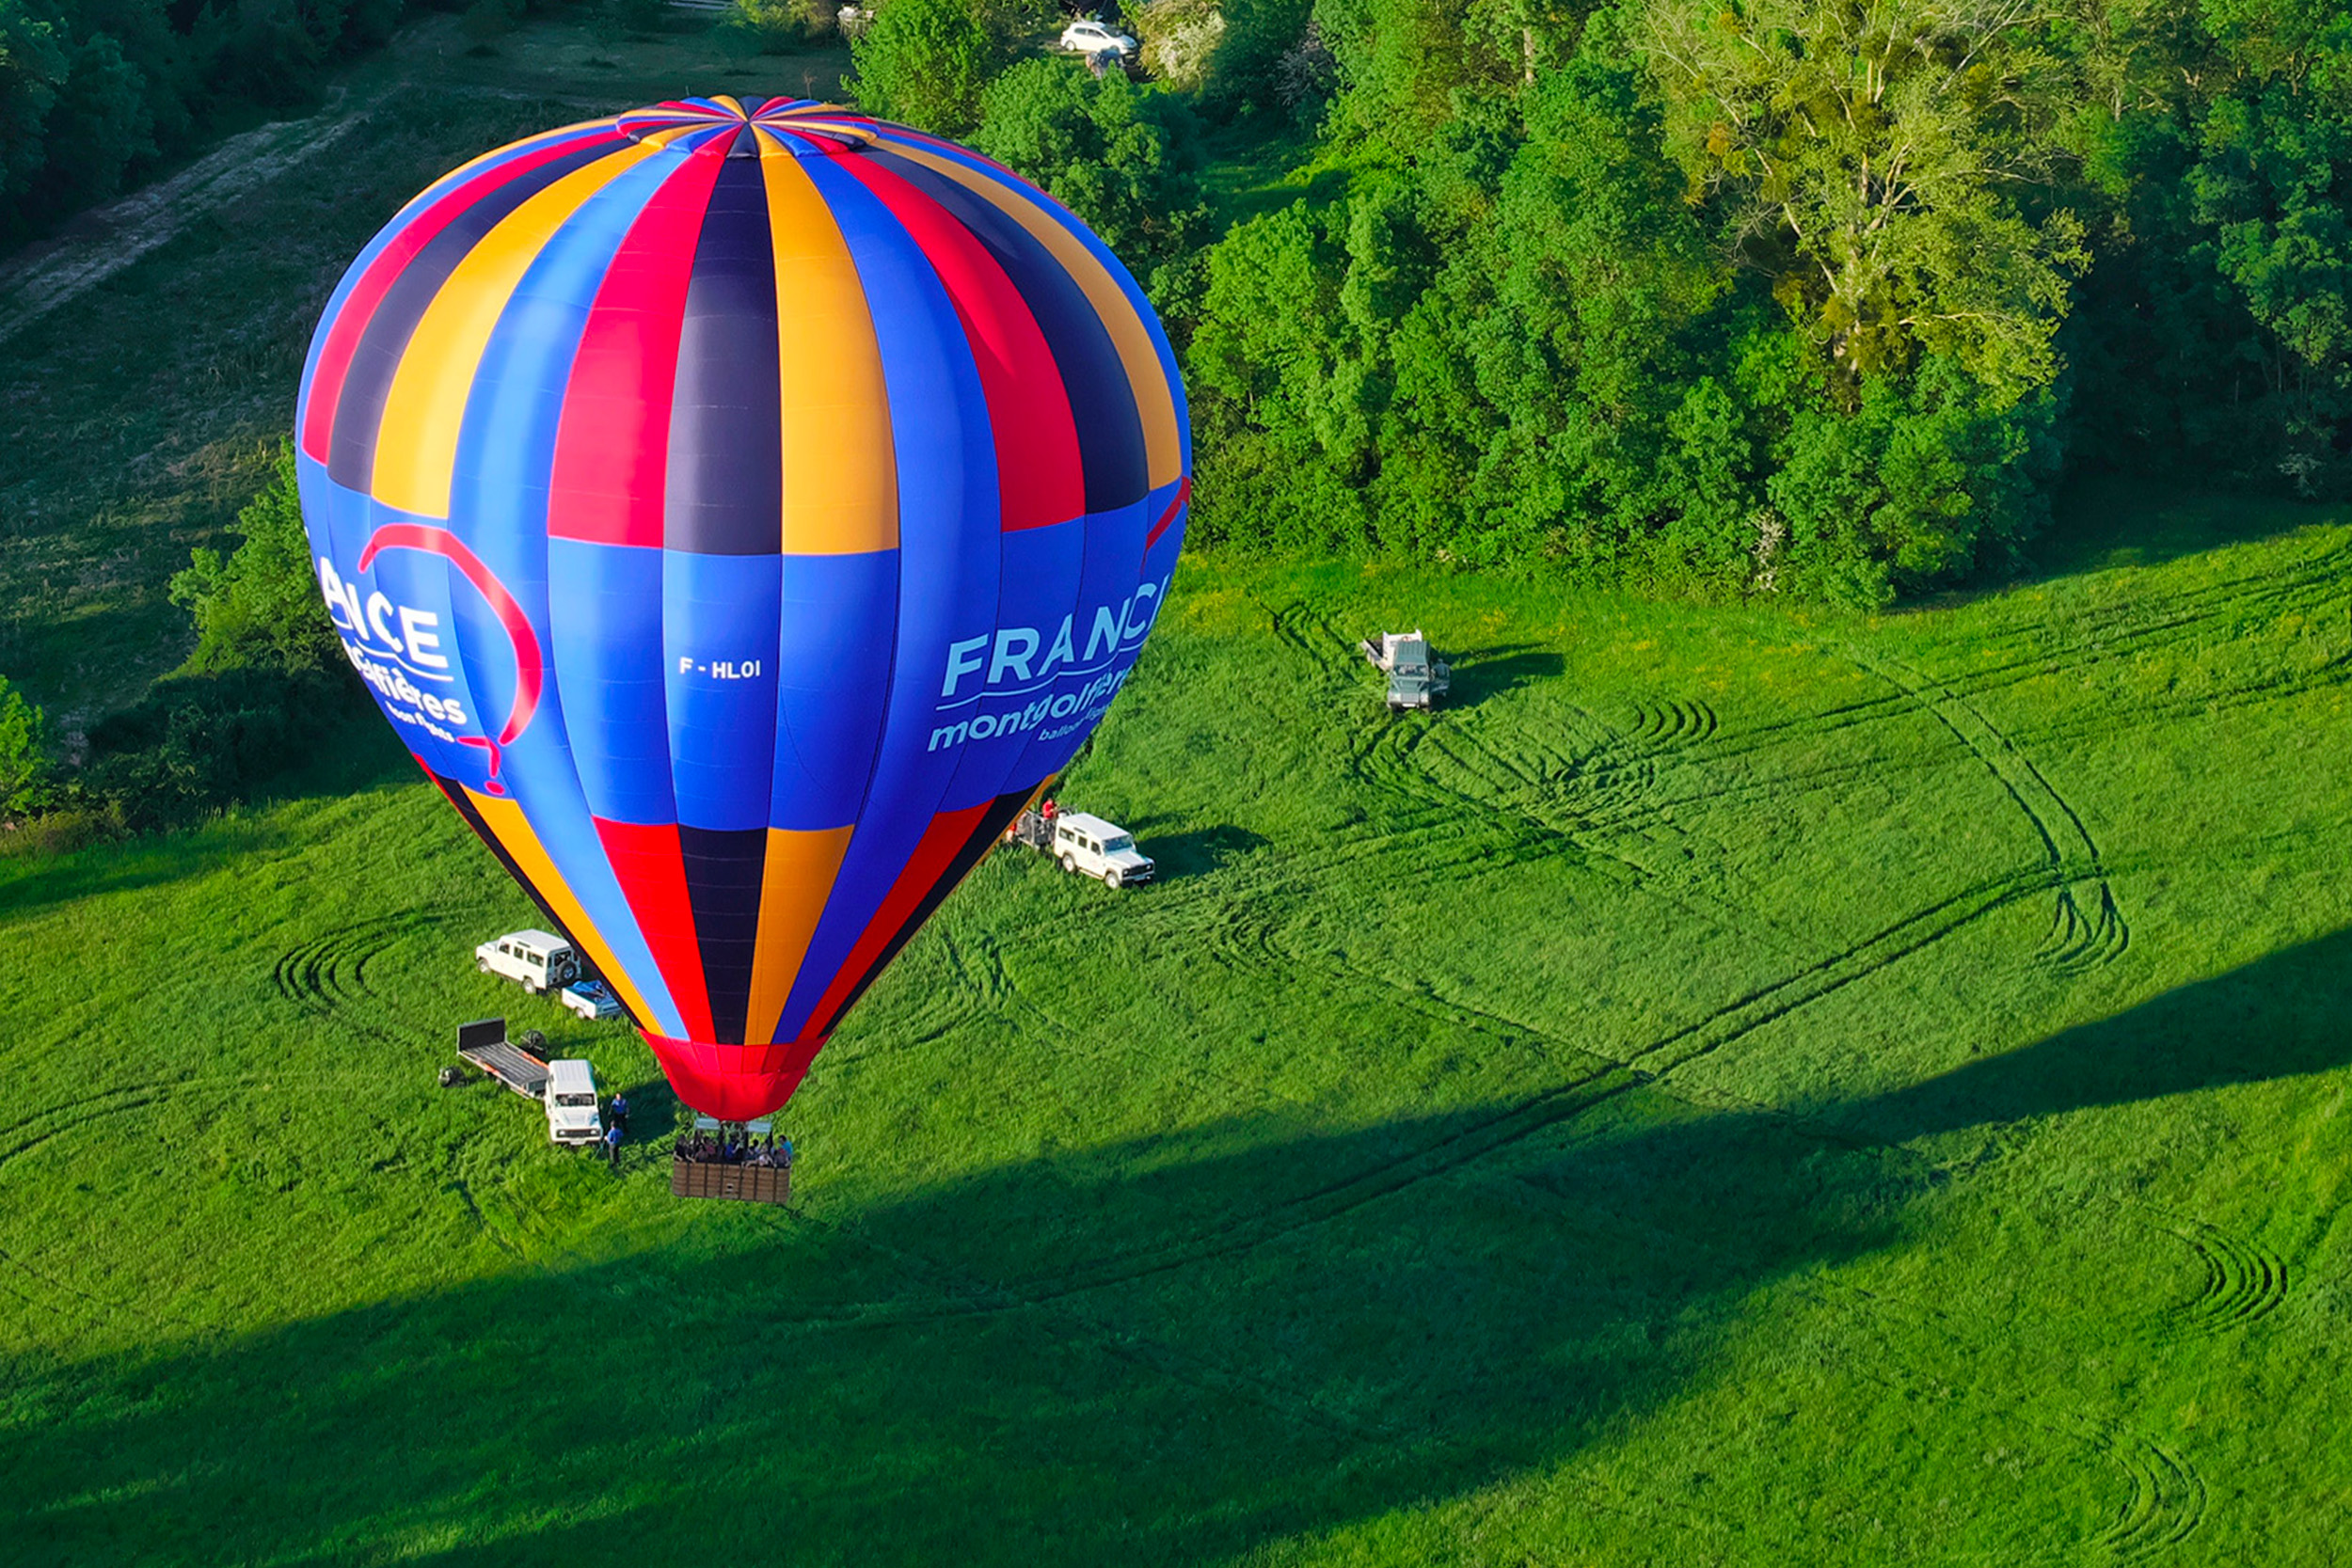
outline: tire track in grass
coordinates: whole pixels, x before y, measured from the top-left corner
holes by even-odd
[[[1708,894],[1694,878],[1661,872],[1615,842],[1628,835],[1654,847],[1658,829],[1683,842],[1690,834],[1651,812],[1647,830],[1630,820],[1658,785],[1661,749],[1639,741],[1580,707],[1574,714],[1589,733],[1582,754],[1561,752],[1524,725],[1514,734],[1514,750],[1500,748],[1459,711],[1409,715],[1359,728],[1348,736],[1348,769],[1360,783],[1405,805],[1404,819],[1438,831],[1441,824],[1465,836],[1483,829],[1502,841],[1481,857],[1496,868],[1566,855],[1615,865],[1647,892],[1787,957],[1796,957],[1789,934],[1774,928],[1769,940],[1752,928],[1756,915]],[[1302,600],[1268,613],[1279,636],[1338,684],[1353,686],[1340,674],[1352,650],[1334,624]],[[1692,738],[1714,733],[1714,709],[1705,703],[1679,703],[1673,724]],[[1485,795],[1451,784],[1417,759],[1424,746],[1449,762],[1455,771],[1486,784]],[[1434,884],[1452,865],[1406,864],[1388,875],[1400,885]],[[1392,847],[1395,833],[1374,839],[1381,848]]]
[[[1720,722],[1713,707],[1703,701],[1665,698],[1636,703],[1633,710],[1634,723],[1629,733],[1635,740],[1653,745],[1677,745],[1697,743],[1713,737]]]
[[[2068,610],[2058,626],[2049,619],[2014,626],[2010,637],[2072,633],[2066,641],[1941,677],[1941,683],[1956,698],[1972,701],[2039,678],[2086,674],[2095,667],[2141,655],[2195,645],[2200,637],[2254,615],[2331,611],[2342,607],[2347,572],[2352,570],[2352,546],[2338,545],[2286,571],[2232,579],[2163,596]],[[1735,757],[1907,714],[1915,704],[1899,689],[1806,714],[1738,728],[1713,739],[1714,754]],[[2143,712],[2201,706],[2205,699],[2193,697],[2139,705]],[[2271,682],[2243,691],[2244,700],[2263,700],[2276,689]],[[2328,685],[2352,676],[2341,659],[2331,662]]]
[[[314,1087],[350,1080],[359,1075],[347,1071],[325,1070],[156,1081],[126,1085],[82,1096],[35,1111],[0,1131],[0,1140],[11,1140],[0,1148],[0,1174],[17,1161],[71,1133],[137,1112],[152,1109],[189,1096],[230,1096],[299,1085]],[[111,1317],[135,1311],[151,1320],[157,1311],[151,1301],[123,1302],[98,1295],[39,1269],[9,1251],[0,1249],[0,1270],[10,1271],[48,1288],[50,1291],[99,1308]],[[55,1299],[46,1305],[12,1288],[9,1292],[38,1309],[56,1310]],[[167,1314],[183,1323],[193,1322],[175,1307]]]
[[[2130,931],[2118,908],[2096,843],[2078,811],[2054,787],[2041,769],[1976,705],[1934,679],[1897,660],[1854,647],[1848,652],[1855,664],[1899,689],[1931,713],[1999,784],[2040,838],[2048,870],[2059,874],[2071,863],[2082,865],[2084,874],[2059,880],[2052,927],[2034,958],[2064,974],[2079,974],[2120,957],[2129,945]]]
[[[434,1048],[434,1036],[415,1021],[399,993],[376,987],[370,972],[403,942],[437,934],[458,912],[449,907],[429,905],[343,926],[314,935],[282,953],[273,965],[272,981],[280,997],[341,1029],[386,1048],[406,1053]],[[501,1220],[496,1223],[456,1164],[457,1147],[449,1148],[440,1191],[454,1196],[483,1237],[516,1261],[567,1283],[586,1295],[608,1295],[582,1283],[580,1275],[588,1261],[542,1227],[534,1226],[518,1202],[501,1203]]]
[[[2210,1504],[2209,1489],[2201,1472],[2184,1454],[2120,1420],[2077,1410],[2049,1410],[2026,1402],[1994,1398],[1983,1402],[1995,1411],[2091,1452],[2113,1469],[2123,1484],[2123,1497],[2103,1529],[2089,1544],[2110,1562],[2142,1562],[2185,1544],[2202,1523]],[[1820,1302],[1832,1295],[1867,1302],[1866,1315],[1851,1322],[1875,1343],[1875,1354],[1852,1363],[1857,1374],[1890,1389],[1907,1402],[1932,1409],[1947,1402],[1949,1389],[1941,1397],[1922,1396],[1921,1386],[1941,1386],[1941,1372],[1919,1372],[1885,1328],[1888,1322],[1900,1323],[1913,1336],[1931,1335],[1963,1356],[1976,1358],[1997,1354],[1994,1347],[1958,1331],[1950,1315],[1904,1299],[1816,1275],[1801,1290]]]
[[[1808,968],[1757,989],[1668,1034],[1631,1056],[1562,1081],[1409,1151],[1249,1213],[1225,1217],[1216,1228],[1103,1259],[1091,1266],[1067,1267],[1025,1289],[1045,1297],[1091,1291],[1257,1249],[1307,1227],[1321,1225],[1514,1148],[1534,1135],[1698,1060],[1794,1011],[1885,969],[2001,909],[2052,888],[2054,877],[2030,873],[1991,880],[1931,906]]]
[[[2145,1321],[2158,1345],[2220,1336],[2261,1322],[2283,1305],[2288,1288],[2288,1268],[2283,1259],[2259,1242],[2238,1237],[2201,1218],[2153,1212],[2159,1228],[2186,1245],[2203,1267],[2200,1289],[2189,1300],[2160,1309]]]
[[[2098,1543],[2115,1562],[2142,1562],[2185,1544],[2203,1521],[2209,1506],[2208,1487],[2197,1468],[2176,1450],[2118,1422],[2083,1421],[2083,1437],[2127,1478],[2130,1493]]]
[[[1436,1449],[1458,1463],[1480,1464],[1499,1476],[1525,1469],[1524,1455],[1494,1444],[1459,1440],[1338,1409],[1321,1393],[1184,1347],[1129,1323],[1111,1322],[1061,1297],[990,1281],[879,1239],[855,1221],[827,1221],[795,1205],[758,1217],[777,1234],[803,1227],[862,1247],[930,1298],[923,1304],[866,1304],[792,1315],[792,1327],[807,1330],[908,1326],[1001,1316],[1032,1318],[1051,1334],[1054,1348],[1074,1340],[1152,1376],[1212,1397],[1249,1402],[1289,1423],[1313,1428],[1345,1446],[1342,1457],[1374,1453],[1394,1460],[1402,1453]],[[1661,1523],[1726,1534],[1739,1530],[1739,1523],[1687,1503],[1627,1492],[1587,1478],[1553,1478],[1604,1510],[1655,1526]]]

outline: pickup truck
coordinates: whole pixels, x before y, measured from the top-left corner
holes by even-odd
[[[620,1004],[612,990],[603,981],[594,978],[577,981],[565,987],[558,997],[559,1003],[583,1020],[594,1021],[615,1016],[621,1012]]]

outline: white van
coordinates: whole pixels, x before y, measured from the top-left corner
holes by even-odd
[[[478,969],[485,974],[497,974],[515,980],[535,994],[561,988],[580,977],[581,968],[577,951],[562,938],[538,929],[516,931],[476,947]]]
[[[560,1144],[596,1146],[603,1140],[597,1090],[590,1063],[582,1059],[564,1059],[549,1062],[545,1099],[550,1141]]]
[[[1089,814],[1065,812],[1055,816],[1052,852],[1065,872],[1097,877],[1111,890],[1151,880],[1155,863],[1136,849],[1133,838],[1120,826]]]

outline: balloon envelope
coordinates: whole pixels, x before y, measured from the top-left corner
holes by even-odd
[[[1166,595],[1190,494],[1186,408],[1168,341],[1132,277],[1070,213],[1010,172],[945,140],[804,100],[687,99],[519,141],[452,173],[405,208],[348,269],[314,334],[297,410],[299,482],[322,590],[347,653],[395,729],[458,811],[613,988],[687,1102],[723,1118],[759,1116],[785,1101],[844,1012],[1090,731],[1123,682]]]

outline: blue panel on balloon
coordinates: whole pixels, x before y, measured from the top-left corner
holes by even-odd
[[[664,550],[662,605],[671,773],[678,821],[682,826],[720,832],[766,829],[770,817],[776,720],[776,628],[781,608],[781,557],[706,554]]]
[[[782,559],[782,606],[776,650],[777,730],[770,826],[791,831],[834,829],[853,824],[872,776],[888,697],[897,631],[899,551],[891,550],[833,555],[787,555]]]
[[[671,778],[662,620],[663,551],[552,538],[548,541],[549,597],[562,610],[552,617],[550,655],[581,787],[593,815],[612,821],[652,825],[675,821]]]

